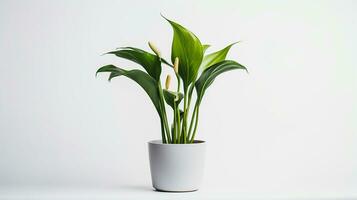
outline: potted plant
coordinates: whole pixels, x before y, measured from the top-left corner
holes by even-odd
[[[149,46],[153,52],[152,53],[133,47],[123,47],[107,53],[132,61],[140,65],[144,70],[136,69],[128,70],[112,65],[106,65],[99,68],[96,73],[105,72],[109,72],[109,81],[115,77],[124,76],[134,81],[144,89],[150,98],[157,111],[161,125],[161,140],[148,141],[151,174],[153,186],[156,189],[162,191],[193,191],[198,190],[203,173],[206,142],[199,140],[195,140],[199,118],[200,106],[204,95],[208,87],[214,82],[215,78],[224,72],[236,69],[242,69],[248,71],[245,67],[233,60],[226,60],[226,56],[233,43],[218,51],[209,54],[205,54],[206,50],[210,45],[202,44],[197,36],[179,24],[164,17],[173,29],[173,40],[171,50],[171,63],[164,59],[153,43],[149,42]],[[177,86],[174,90],[170,88],[171,76],[167,75],[164,89],[160,79],[163,65],[172,68],[172,71],[176,78]],[[168,119],[167,112],[172,112],[172,119]]]

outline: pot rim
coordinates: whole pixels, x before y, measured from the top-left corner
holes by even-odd
[[[184,144],[174,144],[162,143],[162,140],[152,140],[148,142],[148,144],[157,145],[162,145],[177,146],[186,145],[184,146],[198,145],[202,145],[206,144],[206,141],[202,140],[194,140],[194,143]]]

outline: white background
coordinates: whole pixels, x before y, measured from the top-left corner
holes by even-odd
[[[124,188],[141,189],[150,188],[150,175],[148,162],[147,141],[160,138],[160,129],[158,117],[149,99],[140,87],[125,78],[119,78],[107,83],[105,74],[94,78],[95,71],[99,66],[112,63],[125,68],[137,67],[136,65],[112,56],[99,56],[120,46],[133,46],[148,50],[147,41],[153,41],[168,59],[170,55],[172,31],[168,23],[160,16],[160,12],[190,29],[205,43],[212,44],[210,51],[218,50],[231,42],[243,40],[232,49],[228,57],[246,65],[251,73],[236,71],[222,75],[208,90],[201,108],[198,138],[206,140],[208,145],[207,159],[203,189],[213,191],[225,190],[254,197],[262,195],[296,197],[302,196],[341,197],[352,197],[357,195],[357,64],[356,60],[357,32],[357,1],[146,1],[1,1],[0,8],[0,188],[34,187],[99,188]],[[166,70],[161,77],[173,72]]]

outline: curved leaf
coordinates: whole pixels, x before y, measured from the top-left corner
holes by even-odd
[[[140,65],[145,69],[147,73],[157,81],[161,80],[160,79],[161,69],[161,61],[159,57],[155,55],[140,49],[131,47],[122,47],[124,48],[120,48],[117,50],[106,53],[109,54],[113,54],[119,57],[127,59],[139,64]]]
[[[174,32],[172,45],[171,58],[172,64],[177,56],[180,59],[179,74],[182,79],[183,79],[184,87],[187,89],[190,83],[191,83],[196,79],[199,68],[202,61],[203,55],[203,48],[201,43],[199,39],[191,32],[179,24],[165,18],[172,26]]]
[[[177,104],[178,106],[183,98],[183,94],[181,93],[173,92],[165,89],[164,88],[163,93],[165,100],[170,107],[172,107],[173,110],[174,108],[174,102],[176,102],[176,106]]]
[[[197,101],[199,105],[207,88],[212,84],[216,77],[224,72],[236,69],[242,69],[247,71],[247,69],[242,65],[234,61],[230,60],[225,60],[220,62],[213,65],[207,69],[203,71],[199,79],[196,81],[195,86],[197,94]]]
[[[204,70],[217,63],[221,61],[225,60],[227,54],[230,49],[234,44],[238,43],[239,42],[235,42],[220,50],[216,52],[214,52],[205,56],[204,57],[202,61],[201,68]]]
[[[97,77],[98,73],[103,72],[114,72],[118,70],[122,70],[121,69],[113,65],[106,65],[101,67],[97,70],[96,75]]]
[[[133,80],[141,86],[149,96],[156,109],[160,116],[160,98],[158,88],[157,81],[146,73],[140,70],[125,70],[117,67],[113,65],[107,65],[98,69],[96,73],[97,74],[101,72],[110,72],[109,81],[113,78],[119,76],[125,76]]]

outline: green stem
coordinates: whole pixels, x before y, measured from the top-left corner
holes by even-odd
[[[177,143],[180,143],[181,129],[181,124],[180,109],[178,104],[176,107],[176,112],[174,112],[174,115],[176,115],[177,125],[176,123],[177,127],[177,128],[176,132],[177,130],[176,134],[177,133],[176,137]],[[177,82],[178,83],[177,86],[177,93],[178,95],[180,91],[180,87],[181,83],[179,75],[175,73],[176,74]]]
[[[170,130],[168,124],[166,112],[164,107],[163,116],[164,114],[164,124],[166,131],[166,132],[168,143],[172,143],[170,142],[172,141],[170,135]]]
[[[189,128],[188,135],[188,140],[190,138],[192,131],[193,125],[194,120],[195,122],[194,118],[195,120],[195,116],[197,109],[197,103],[196,103],[192,114]]]
[[[163,122],[161,115],[160,117],[161,131],[162,137],[162,141],[163,143],[167,143],[165,135],[165,132]]]
[[[188,128],[187,123],[187,118],[189,113],[191,102],[193,91],[194,87],[195,83],[194,85],[195,82],[193,82],[189,89],[188,94],[188,102],[186,119],[186,133],[187,135],[185,139],[188,143],[189,141],[189,136],[190,132],[187,128]]]
[[[168,142],[169,143],[171,143],[170,132],[170,130],[168,124],[166,112],[164,101],[162,89],[161,84],[159,81],[158,88],[159,86],[159,91],[161,102],[161,108],[163,117],[164,125],[164,126],[166,130],[166,134]]]
[[[177,143],[179,143],[180,135],[181,120],[180,117],[180,111],[181,110],[177,109],[175,115],[176,113],[177,125],[177,136],[176,140],[177,138]]]
[[[177,89],[177,93],[179,93],[180,89],[180,82],[181,84],[180,78],[178,74],[176,74],[177,82],[178,82]]]
[[[187,115],[188,111],[187,104],[187,89],[185,89],[184,92],[184,114],[182,128],[183,135],[182,133],[181,143],[185,143],[186,141],[187,127],[186,123],[187,125]]]
[[[177,107],[176,102],[174,102],[174,106],[173,113],[174,117],[173,115],[173,133],[172,142],[175,143],[177,142],[177,121],[176,119],[177,115],[176,117]]]
[[[197,129],[198,122],[199,110],[199,104],[197,107],[196,117],[195,121],[195,125],[193,133],[191,138],[190,143],[193,143],[196,133]]]
[[[193,92],[194,86],[194,82],[189,89],[188,96],[189,98],[188,107],[190,107],[191,100]]]
[[[190,106],[194,84],[192,84],[188,89],[187,86],[184,90],[184,114],[182,126],[182,133],[183,133],[181,138],[181,142],[184,143],[185,143],[189,142],[188,133],[187,119],[190,107]]]

